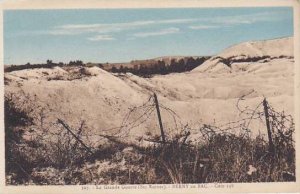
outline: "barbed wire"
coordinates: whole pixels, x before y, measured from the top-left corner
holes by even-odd
[[[249,107],[249,105],[243,105],[243,101],[250,95],[256,91],[252,90],[251,91],[237,99],[236,106],[240,119],[235,121],[231,121],[221,125],[205,124],[200,128],[200,132],[205,140],[207,136],[212,136],[216,134],[231,135],[235,131],[239,131],[241,134],[246,135],[250,134],[252,130],[250,128],[253,121],[258,121],[266,125],[265,118],[266,116],[263,108],[263,101],[261,101],[253,108]],[[130,107],[128,111],[123,118],[119,126],[98,130],[101,133],[97,134],[82,134],[87,140],[90,136],[97,135],[101,136],[107,134],[117,137],[127,137],[133,129],[139,127],[148,121],[152,121],[157,118],[152,118],[156,108],[153,95],[150,95],[141,105]],[[288,142],[294,142],[293,138],[294,128],[294,121],[292,115],[286,115],[285,111],[279,112],[277,111],[267,102],[267,108],[270,119],[273,138],[282,139],[279,141]],[[184,125],[180,116],[172,109],[160,102],[158,104],[161,111],[170,116],[174,126],[173,130],[180,131],[195,130],[189,127],[188,124]],[[40,133],[36,133],[36,136],[42,140],[48,137],[44,134],[60,136],[62,131],[53,131],[46,127],[41,126],[41,128],[46,128]],[[34,115],[38,118],[37,121],[43,123],[43,110],[40,106],[41,111],[40,115]],[[52,125],[57,128],[59,128],[56,123],[48,123],[47,126]],[[199,132],[199,128],[195,129]],[[170,120],[168,120],[169,124]]]
[[[281,143],[292,144],[294,143],[293,136],[295,130],[294,125],[293,117],[290,115],[285,115],[284,111],[280,112],[276,111],[267,101],[265,97],[254,109],[249,108],[249,105],[242,108],[240,102],[245,99],[246,96],[253,93],[253,91],[249,93],[240,97],[237,101],[236,107],[237,107],[240,116],[245,116],[242,119],[217,126],[209,125],[205,124],[199,129],[205,139],[212,137],[217,134],[226,135],[232,135],[231,130],[239,129],[243,136],[251,133],[250,125],[253,120],[258,120],[266,126],[266,113],[270,120],[270,124],[272,132],[272,137],[270,138],[279,141],[276,143]],[[267,108],[266,106],[267,113],[262,110],[264,105],[264,100],[266,101]]]
[[[152,121],[151,116],[153,116],[153,111],[154,113],[156,108],[155,106],[154,99],[152,95],[149,96],[149,97],[142,105],[138,106],[130,107],[128,112],[126,114],[122,120],[121,125],[117,127],[109,128],[105,129],[101,129],[102,132],[109,132],[110,136],[121,137],[128,137],[129,134],[131,130],[140,126],[146,122],[150,120]],[[183,128],[183,125],[180,117],[175,111],[159,102],[159,107],[161,111],[167,113],[172,119],[172,121],[176,130]],[[98,135],[103,136],[103,133]],[[112,130],[114,130],[113,134]]]
[[[204,124],[200,129],[203,139],[208,139],[208,137],[213,136],[217,134],[226,135],[233,135],[238,131],[243,137],[247,135],[251,134],[252,130],[250,128],[251,124],[254,120],[260,122],[266,127],[265,117],[265,113],[263,109],[263,101],[260,101],[253,109],[248,106],[242,106],[242,101],[254,92],[254,89],[248,93],[242,96],[237,100],[236,107],[239,112],[239,116],[242,117],[241,119],[216,126],[214,125]],[[125,115],[119,127],[112,128],[103,130],[104,131],[110,130],[111,135],[117,137],[127,137],[132,129],[140,126],[149,120],[153,120],[152,115],[155,110],[155,105],[154,100],[152,94],[142,105],[129,108],[129,112]],[[273,132],[280,135],[280,137],[286,139],[283,141],[288,141],[292,140],[292,135],[294,133],[290,130],[282,130],[285,129],[294,128],[293,119],[291,115],[287,115],[283,112],[277,112],[268,102],[268,109],[269,115],[271,119],[271,124]],[[171,116],[173,122],[176,130],[180,129],[180,132],[187,130],[195,130],[187,126],[189,124],[183,125],[182,120],[180,117],[175,111],[161,103],[159,103],[159,108],[166,113]],[[117,132],[111,133],[112,129],[117,129]]]
[[[291,115],[287,115],[283,112],[285,111],[280,112],[274,111],[276,110],[272,107],[271,107],[269,103],[267,103],[268,108],[268,112],[270,120],[273,137],[271,137],[277,141],[281,144],[284,143],[288,144],[295,143],[294,138],[293,140],[293,135],[295,131],[295,128],[293,118]]]

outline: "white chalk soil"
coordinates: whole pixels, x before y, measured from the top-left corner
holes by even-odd
[[[97,135],[112,135],[119,136],[125,141],[137,141],[142,137],[152,136],[160,134],[156,111],[153,107],[153,99],[146,103],[154,91],[158,97],[164,129],[168,137],[180,132],[184,126],[192,132],[190,140],[199,138],[199,128],[205,124],[220,126],[227,123],[237,121],[250,116],[241,114],[237,107],[238,99],[245,95],[244,100],[240,101],[241,107],[255,109],[265,96],[270,104],[277,110],[293,115],[294,109],[294,71],[293,48],[293,37],[273,40],[248,42],[229,47],[190,72],[168,74],[170,75],[157,75],[151,78],[143,78],[129,73],[123,74],[112,74],[97,67],[76,67],[65,69],[58,67],[51,69],[29,69],[5,73],[5,95],[19,96],[18,100],[20,105],[34,107],[29,113],[37,118],[43,107],[44,123],[55,123],[58,118],[63,120],[74,128],[78,128],[80,122],[84,119],[87,129],[93,134],[91,139],[98,143],[100,142]],[[264,123],[258,120],[252,120],[249,126],[253,135],[266,134],[266,128]],[[221,58],[231,61],[230,65],[224,64]],[[252,61],[254,57],[260,57],[263,59]],[[28,100],[21,100],[26,95]],[[263,111],[261,106],[258,111]]]

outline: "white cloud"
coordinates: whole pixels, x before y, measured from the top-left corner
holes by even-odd
[[[124,23],[117,23],[107,24],[103,23],[97,24],[71,24],[59,26],[56,27],[49,32],[49,34],[56,35],[73,35],[91,32],[102,33],[109,33],[118,32],[126,30],[134,29],[142,27],[146,27],[151,25],[170,24],[191,23],[197,21],[196,19],[191,19],[187,18],[189,19],[181,19],[159,20],[148,20],[136,21]]]
[[[277,17],[279,16],[283,16],[279,13],[282,13],[277,11],[278,12],[265,12],[250,14],[246,14],[231,16],[219,17],[215,18],[211,18],[210,22],[215,23],[217,23],[227,25],[249,24],[250,24],[258,22],[275,21],[277,21],[283,19],[282,17]]]
[[[176,24],[183,24],[190,29],[196,30],[200,30],[216,28],[245,24],[245,25],[250,24],[257,22],[268,21],[275,21],[283,19],[284,13],[277,11],[271,12],[264,12],[249,14],[245,14],[220,17],[221,16],[215,17],[189,18],[166,19],[164,20],[144,20],[128,22],[120,23],[105,23],[83,24],[69,24],[55,27],[50,30],[47,34],[56,35],[75,35],[87,33],[108,34],[130,30],[140,29],[153,26]],[[172,31],[172,28],[169,28],[170,32],[143,32],[135,34],[136,37],[143,37],[160,35],[172,33],[176,33],[176,30]]]
[[[191,23],[196,21],[200,19],[187,18],[185,19],[175,19],[165,20],[155,21],[156,24],[174,24],[187,23]]]
[[[75,35],[83,33],[77,30],[65,30],[59,29],[55,29],[50,31],[46,34],[55,35]]]
[[[215,26],[211,25],[193,25],[188,27],[191,29],[198,30],[204,29],[202,30],[209,29],[219,28],[219,26],[217,26],[213,25]]]
[[[106,41],[115,40],[115,38],[110,35],[98,35],[96,36],[87,38],[88,40],[93,41]]]
[[[142,37],[157,36],[165,35],[170,34],[178,33],[180,30],[177,28],[166,28],[168,29],[163,29],[159,31],[148,32],[144,32],[138,33],[133,34],[133,36],[138,37]]]
[[[189,27],[190,29],[199,30],[214,28],[218,28],[231,26],[245,24],[245,25],[250,24],[252,24],[258,22],[264,22],[277,21],[285,18],[280,17],[278,16],[282,16],[281,12],[276,11],[278,12],[273,11],[275,12],[265,12],[250,14],[235,15],[231,16],[218,17],[202,18],[201,20],[197,20],[202,23],[198,24],[190,25]]]

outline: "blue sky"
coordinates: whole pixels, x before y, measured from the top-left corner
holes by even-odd
[[[109,9],[53,10],[5,10],[4,15],[4,64],[42,63],[51,58],[55,62],[68,62],[72,60],[81,60],[85,62],[124,62],[139,59],[143,59],[173,55],[189,55],[196,56],[216,54],[226,47],[245,41],[269,39],[289,36],[293,36],[293,10],[289,7],[267,7],[263,8],[187,8],[145,9]]]

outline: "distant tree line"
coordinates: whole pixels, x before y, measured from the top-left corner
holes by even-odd
[[[112,68],[104,68],[103,64],[88,63],[86,64],[79,60],[71,61],[68,63],[58,62],[60,63],[55,63],[51,60],[47,60],[46,63],[36,64],[32,64],[28,63],[23,65],[17,65],[5,66],[4,71],[8,72],[27,69],[44,68],[52,68],[57,66],[59,67],[82,66],[90,67],[95,66],[99,67],[114,73],[124,73],[129,72],[139,76],[146,77],[157,74],[161,74],[163,75],[176,72],[178,73],[183,72],[190,71],[200,65],[210,57],[196,57],[198,58],[190,57],[187,58],[183,58],[179,60],[173,59],[168,63],[162,60],[154,60],[150,64],[142,62],[138,63],[136,62],[132,62],[131,67],[125,66],[127,65],[122,65],[118,68],[111,63]]]
[[[6,67],[5,67],[4,71],[6,72],[10,72],[12,71],[28,69],[43,68],[52,68],[57,66],[61,67],[68,66],[82,66],[85,64],[80,60],[70,61],[69,63],[65,63],[59,62],[60,63],[55,63],[51,60],[47,60],[46,63],[38,64],[33,64],[27,63],[24,65],[13,65]]]
[[[110,71],[114,73],[124,73],[129,72],[140,76],[147,77],[156,74],[161,74],[163,75],[176,72],[178,73],[183,72],[190,71],[195,68],[202,64],[202,63],[208,59],[208,57],[200,57],[196,58],[190,57],[185,60],[181,59],[177,61],[174,59],[171,60],[170,64],[166,64],[165,61],[161,60],[155,61],[151,64],[147,64],[147,65],[142,63],[138,65],[139,64],[135,64],[132,68],[130,68],[126,66],[125,67],[121,65],[119,69],[114,66],[112,67]]]

